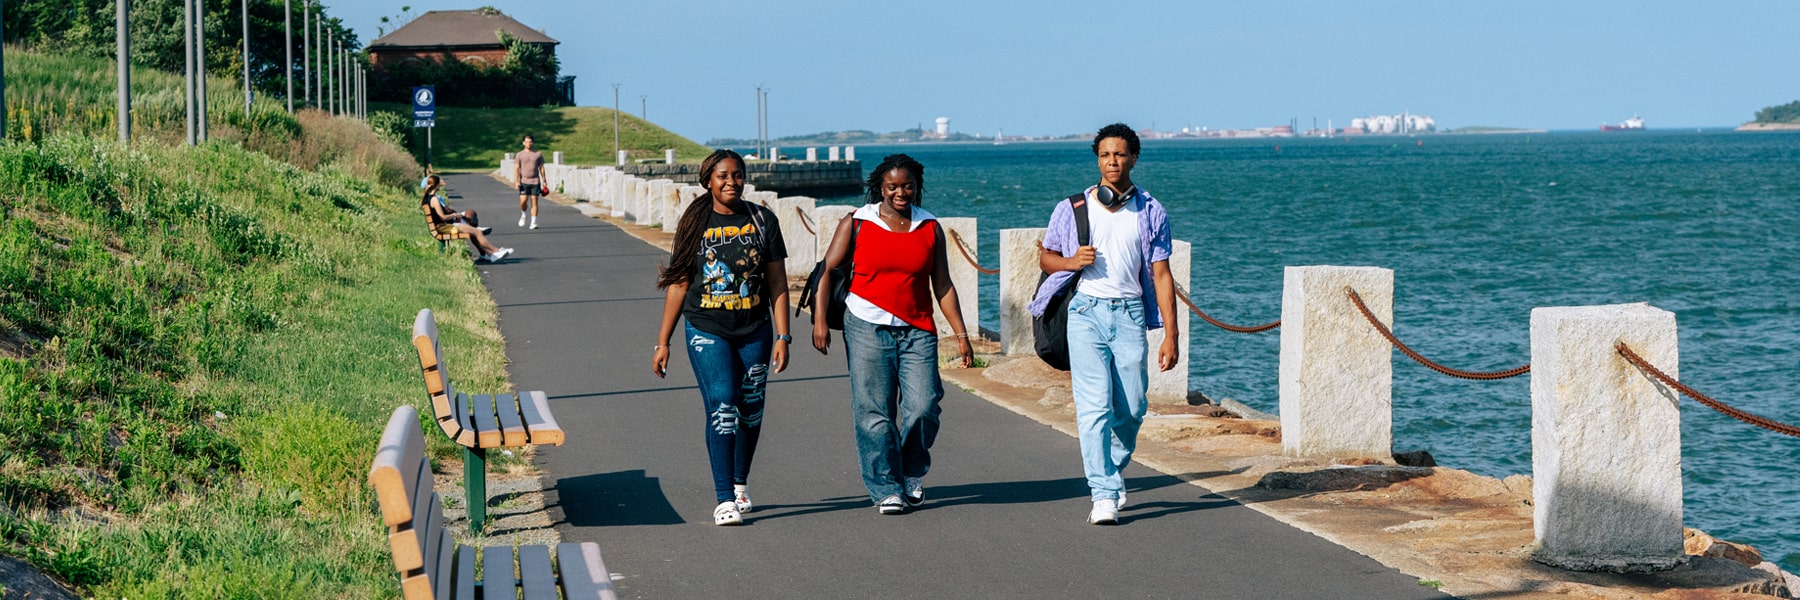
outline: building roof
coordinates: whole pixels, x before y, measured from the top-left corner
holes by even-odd
[[[501,45],[495,31],[504,30],[526,43],[556,45],[561,43],[496,10],[476,10],[429,11],[370,44],[372,50],[386,48],[421,48],[497,46]]]

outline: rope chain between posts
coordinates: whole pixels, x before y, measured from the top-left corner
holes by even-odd
[[[1615,344],[1616,351],[1633,364],[1648,373],[1655,379],[1668,386],[1719,412],[1748,424],[1781,434],[1800,438],[1800,428],[1755,415],[1735,408],[1707,396],[1681,383],[1668,375],[1631,350],[1624,342],[1620,341]]]
[[[1189,309],[1203,320],[1214,326],[1231,332],[1248,334],[1264,332],[1279,327],[1281,323],[1279,319],[1269,323],[1253,326],[1235,326],[1220,321],[1210,316],[1199,308],[1191,299],[1186,291],[1178,285],[1175,288],[1176,295]]]
[[[1430,361],[1397,339],[1390,329],[1377,320],[1354,289],[1346,285],[1345,292],[1372,326],[1395,347],[1411,359],[1439,373],[1454,377],[1473,380],[1499,380],[1524,374],[1530,372],[1530,364],[1504,371],[1486,372],[1465,371],[1452,368]]]
[[[992,275],[999,274],[999,269],[994,269],[986,268],[979,264],[972,255],[969,249],[958,233],[954,230],[946,228],[958,247],[963,257],[979,272],[983,274]]]
[[[805,213],[799,206],[795,206],[794,211],[798,216],[800,221],[809,234],[817,236],[817,232]]]

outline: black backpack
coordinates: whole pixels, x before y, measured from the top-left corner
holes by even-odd
[[[816,263],[805,284],[794,307],[795,317],[799,317],[803,310],[811,310],[815,294],[826,294],[826,322],[829,329],[842,330],[847,307],[846,303],[854,270],[853,263],[857,233],[860,227],[860,220],[852,217],[846,257],[836,268],[831,270],[831,290],[821,290],[818,283],[826,269],[826,261],[823,257]]]
[[[1036,354],[1046,363],[1057,370],[1067,371],[1071,368],[1067,338],[1067,307],[1081,277],[1078,270],[1061,288],[1052,294],[1042,315],[1033,318],[1033,328]],[[1071,206],[1076,226],[1078,246],[1086,246],[1091,242],[1088,214],[1085,208],[1086,200],[1084,194],[1076,194],[1065,199]],[[1041,290],[1050,273],[1043,273],[1037,286]]]

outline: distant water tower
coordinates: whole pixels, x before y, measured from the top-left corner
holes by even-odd
[[[935,120],[936,126],[936,134],[941,137],[948,137],[950,119],[947,117],[939,117]]]

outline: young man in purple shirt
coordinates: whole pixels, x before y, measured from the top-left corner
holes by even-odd
[[[1100,184],[1088,188],[1077,202],[1059,201],[1051,217],[1040,257],[1040,268],[1049,275],[1028,307],[1034,316],[1042,316],[1051,296],[1079,272],[1076,292],[1068,302],[1067,338],[1082,460],[1092,502],[1088,522],[1097,525],[1115,525],[1126,495],[1122,471],[1129,463],[1147,407],[1148,367],[1147,331],[1175,321],[1174,284],[1168,262],[1173,241],[1166,211],[1154,197],[1132,184],[1130,174],[1139,156],[1140,142],[1134,131],[1120,122],[1099,129],[1093,145],[1101,177]],[[1176,366],[1181,349],[1179,331],[1169,330],[1157,352],[1157,364],[1164,372]],[[1074,218],[1076,210],[1087,212],[1090,235],[1089,245],[1079,244]]]

